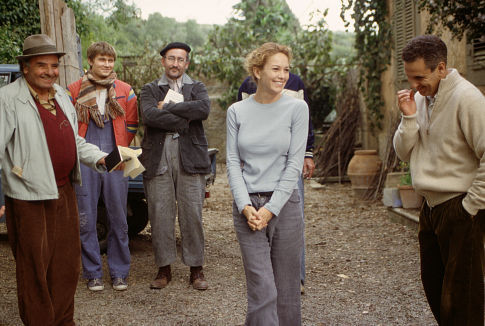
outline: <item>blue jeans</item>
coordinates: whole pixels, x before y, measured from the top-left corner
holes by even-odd
[[[81,254],[83,270],[83,276],[87,279],[102,278],[102,263],[96,229],[98,199],[102,196],[105,206],[109,227],[107,252],[109,269],[111,278],[119,277],[124,278],[128,277],[130,266],[130,256],[127,219],[126,221],[127,209],[128,177],[123,177],[123,171],[116,171],[101,174],[81,164],[82,187],[76,185],[76,193],[79,210],[81,246],[82,250]],[[109,153],[116,147],[115,143],[111,121],[107,121],[104,128],[97,127],[91,119],[85,139],[87,142],[97,145],[101,150]]]
[[[303,176],[301,175],[298,181],[298,191],[300,198],[300,204],[303,221],[303,242],[301,258],[300,276],[301,284],[304,285],[305,279],[306,270],[305,267],[305,246],[304,233],[305,227],[304,216],[305,218],[304,211],[304,191]]]

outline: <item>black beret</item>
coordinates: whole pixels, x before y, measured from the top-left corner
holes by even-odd
[[[182,49],[187,51],[187,53],[190,53],[191,49],[188,45],[182,42],[172,42],[167,45],[160,51],[160,55],[163,56],[164,56],[167,51],[171,49],[177,48],[178,49]]]

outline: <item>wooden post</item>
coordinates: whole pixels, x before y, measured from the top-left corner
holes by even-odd
[[[77,42],[74,12],[61,0],[39,0],[39,4],[41,25],[41,32],[49,36],[56,44],[58,50],[67,53],[60,60],[61,65],[59,71],[59,77],[58,84],[65,87],[76,80],[80,78],[81,74],[79,62],[77,54]]]

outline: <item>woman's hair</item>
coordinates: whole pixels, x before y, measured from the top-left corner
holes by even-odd
[[[434,71],[439,63],[442,62],[447,63],[447,48],[445,44],[439,37],[432,35],[422,35],[414,38],[406,45],[402,52],[402,57],[403,61],[408,63],[413,62],[421,58],[423,58],[426,67]]]
[[[268,58],[278,53],[282,53],[286,55],[291,62],[292,54],[291,49],[287,46],[278,44],[273,42],[267,42],[262,45],[248,54],[245,61],[245,68],[247,72],[252,78],[252,79],[257,85],[257,80],[254,74],[254,68],[262,69],[267,62]]]
[[[93,60],[94,60],[97,55],[105,55],[112,56],[116,62],[116,52],[114,48],[108,43],[103,41],[99,42],[92,43],[88,48],[87,51],[87,55],[88,59]]]

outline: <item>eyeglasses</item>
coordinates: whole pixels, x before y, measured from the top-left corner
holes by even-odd
[[[180,57],[176,57],[178,58],[171,56],[167,57],[164,57],[165,59],[168,63],[172,63],[177,62],[182,64],[188,61],[188,59],[186,58]]]

